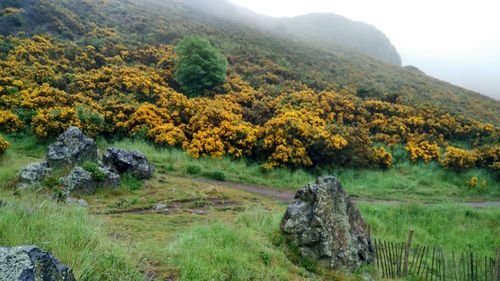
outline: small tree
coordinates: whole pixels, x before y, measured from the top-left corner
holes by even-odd
[[[184,39],[176,48],[177,57],[176,62],[175,77],[181,88],[184,93],[191,97],[202,95],[206,90],[210,90],[222,84],[226,79],[226,75],[227,61],[217,49],[212,46],[208,40],[195,36],[191,36]]]

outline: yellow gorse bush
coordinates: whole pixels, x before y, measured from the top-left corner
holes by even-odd
[[[433,160],[439,160],[440,154],[440,149],[438,145],[430,142],[426,140],[412,140],[407,143],[406,148],[409,154],[410,160],[414,162],[420,159],[427,163]]]
[[[467,150],[451,146],[448,146],[441,161],[442,166],[446,168],[454,169],[458,170],[462,170],[470,168],[475,167],[478,159],[477,151],[467,151]]]
[[[387,151],[384,147],[381,147],[377,148],[373,148],[374,156],[379,167],[387,169],[388,168],[392,167],[393,163],[393,158],[391,153]]]
[[[4,139],[2,135],[0,135],[0,154],[2,154],[10,145],[10,143],[6,140]]]
[[[0,131],[2,131],[10,133],[15,132],[20,130],[24,127],[24,123],[21,121],[17,115],[9,111],[4,110],[0,110]]]
[[[287,111],[271,119],[263,125],[263,148],[271,153],[267,167],[283,166],[302,167],[307,167],[313,165],[312,158],[321,158],[321,154],[331,150],[342,150],[347,144],[347,140],[341,136],[333,134],[328,130],[326,121],[314,113],[298,111]]]
[[[194,157],[247,157],[262,162],[265,168],[282,167],[308,167],[316,165],[350,165],[388,168],[392,166],[392,155],[383,147],[373,147],[373,140],[391,148],[397,144],[405,144],[412,162],[421,159],[425,162],[439,159],[440,146],[449,146],[449,142],[456,140],[467,143],[475,149],[469,152],[477,157],[476,161],[462,160],[464,153],[451,150],[447,152],[441,162],[444,167],[486,167],[496,170],[500,167],[498,146],[484,146],[499,143],[499,129],[493,125],[442,112],[430,107],[418,108],[375,99],[365,100],[355,95],[355,90],[333,86],[324,91],[312,90],[300,82],[282,81],[278,74],[290,71],[269,60],[261,60],[262,80],[268,82],[257,89],[239,75],[248,70],[230,67],[228,78],[223,86],[199,98],[189,98],[177,91],[174,76],[175,51],[173,45],[154,45],[128,46],[118,43],[115,30],[96,27],[84,36],[85,42],[100,41],[99,47],[89,45],[84,46],[46,36],[20,37],[0,37],[0,43],[5,43],[10,49],[0,56],[0,130],[9,133],[28,127],[40,138],[54,138],[71,125],[79,126],[88,135],[121,136],[140,135],[159,145],[184,149]]]
[[[167,123],[162,125],[156,126],[149,130],[147,134],[150,139],[157,144],[162,145],[169,147],[182,147],[188,141],[183,131],[178,127],[171,123]]]
[[[478,183],[478,178],[477,176],[473,176],[469,179],[468,184],[469,186],[473,188],[474,186],[475,188]]]
[[[71,107],[51,107],[53,108],[43,109],[39,110],[32,120],[32,129],[35,135],[40,138],[45,138],[59,134],[65,130],[70,126],[80,126],[80,123],[76,116],[76,112],[75,108]]]

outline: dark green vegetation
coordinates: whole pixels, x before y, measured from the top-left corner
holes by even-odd
[[[20,1],[9,0],[0,2],[0,10],[11,6],[22,10],[0,17],[0,34],[8,35],[22,31],[28,34],[47,32],[100,48],[106,40],[106,34],[94,28],[112,28],[118,33],[112,40],[116,43],[124,43],[131,45],[175,43],[186,35],[196,34],[206,36],[228,59],[230,68],[241,75],[255,87],[263,87],[268,93],[279,92],[283,85],[303,83],[316,90],[323,90],[329,88],[350,88],[368,97],[398,100],[403,103],[419,106],[430,105],[438,106],[444,110],[488,121],[499,124],[500,108],[499,102],[430,77],[418,71],[386,64],[356,52],[339,47],[334,47],[328,51],[296,43],[250,28],[246,25],[233,22],[200,11],[187,4],[173,0],[157,1],[152,0],[132,1],[111,0],[104,2],[95,0],[85,1],[48,0]],[[269,83],[269,77],[278,77],[273,82]],[[90,35],[93,31],[98,33],[96,37]]]
[[[191,97],[201,96],[206,90],[211,90],[225,82],[226,76],[227,60],[206,40],[196,36],[191,36],[182,40],[177,46],[175,50],[177,55],[176,62],[175,78],[184,93]]]

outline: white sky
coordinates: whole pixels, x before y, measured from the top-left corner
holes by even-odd
[[[482,93],[500,99],[500,0],[342,0],[230,0],[238,5],[246,7],[261,14],[273,16],[292,16],[301,15],[313,12],[331,12],[342,15],[353,20],[360,21],[374,25],[385,33],[398,50],[403,60],[403,65],[411,64],[416,66],[430,75]]]

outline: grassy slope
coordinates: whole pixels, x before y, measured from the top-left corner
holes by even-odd
[[[420,163],[414,164],[399,159],[400,164],[396,163],[395,167],[386,171],[378,170],[336,169],[331,171],[325,170],[307,172],[303,170],[276,169],[270,172],[264,173],[258,165],[241,160],[233,161],[228,158],[220,159],[193,159],[185,152],[178,150],[158,149],[142,141],[125,140],[111,144],[120,148],[140,150],[156,163],[158,168],[173,175],[196,177],[219,171],[224,173],[228,181],[254,184],[294,191],[306,184],[315,180],[315,175],[326,174],[338,175],[347,191],[353,196],[382,199],[390,199],[414,201],[461,201],[498,200],[500,196],[500,188],[498,180],[488,171],[476,169],[461,173],[444,170],[435,163],[427,164]],[[486,187],[469,188],[468,181],[473,176],[477,176],[480,181],[486,181]],[[189,174],[188,169],[192,166],[197,166],[202,171],[198,174]],[[108,146],[107,142],[101,142],[100,147]]]
[[[0,197],[3,202],[0,208],[0,246],[36,245],[52,253],[61,261],[72,268],[77,280],[142,280],[142,276],[137,265],[141,260],[131,257],[127,248],[120,242],[111,240],[105,228],[83,209],[74,207],[60,206],[49,198],[43,200],[32,194],[22,196],[12,197],[8,192],[0,191]]]
[[[89,211],[57,204],[46,197],[43,190],[34,195],[31,191],[13,196],[7,189],[0,190],[0,198],[13,204],[0,208],[0,245],[36,244],[55,253],[63,262],[73,266],[76,274],[84,280],[133,280],[140,270],[151,278],[162,280],[174,276],[180,276],[181,280],[208,280],[226,277],[232,280],[300,280],[313,278],[303,268],[296,266],[287,259],[283,247],[277,241],[278,226],[286,205],[260,196],[222,187],[216,184],[193,180],[177,176],[186,174],[185,168],[190,165],[199,165],[204,170],[213,169],[225,173],[230,180],[243,180],[247,178],[260,178],[259,183],[271,182],[280,185],[286,182],[286,176],[294,173],[284,170],[275,172],[271,178],[267,175],[259,175],[255,167],[251,175],[246,173],[246,163],[207,159],[195,160],[178,151],[159,151],[141,142],[121,141],[117,146],[144,151],[157,165],[159,169],[152,180],[146,182],[140,190],[130,190],[124,187],[113,191],[102,190],[96,194],[84,197],[91,205]],[[396,241],[403,241],[409,228],[415,230],[415,242],[430,245],[443,245],[446,249],[460,250],[470,243],[476,251],[491,255],[500,241],[496,234],[500,231],[498,220],[500,212],[499,208],[473,209],[459,205],[444,204],[431,206],[406,205],[394,206],[360,204],[360,208],[364,217],[372,227],[373,236]],[[28,138],[16,140],[10,152],[0,158],[0,181],[7,184],[23,164],[42,157],[46,147]],[[314,178],[301,171],[295,180],[295,185],[301,185],[300,181]],[[158,203],[167,204],[168,211],[156,213],[151,210]],[[355,182],[360,175],[345,171],[343,176]],[[331,278],[332,272],[322,272],[316,273],[316,278]],[[416,177],[432,170],[417,166],[412,169],[424,170]],[[99,142],[100,147],[108,146],[105,142]],[[392,173],[397,174],[403,172],[396,169]],[[368,178],[360,182],[369,183]],[[356,275],[346,278],[357,279]],[[350,183],[344,183],[349,190]],[[433,199],[428,194],[425,199]]]
[[[8,17],[0,17],[0,34],[16,34],[19,30],[27,34],[50,33],[85,44],[94,44],[98,47],[102,39],[81,38],[84,34],[94,29],[95,26],[115,28],[120,36],[111,40],[133,45],[148,44],[174,43],[186,35],[199,34],[209,37],[212,41],[229,59],[232,69],[243,76],[255,86],[264,86],[278,90],[288,81],[299,81],[318,90],[323,90],[335,84],[355,90],[362,88],[401,96],[405,103],[418,106],[430,103],[449,111],[500,124],[500,102],[473,92],[430,77],[420,72],[386,64],[359,53],[342,48],[332,47],[329,53],[322,51],[306,42],[297,43],[236,23],[208,15],[183,5],[181,1],[152,0],[132,1],[111,0],[104,2],[97,0],[58,0],[14,1],[0,1],[0,9],[12,6],[22,6],[25,12]],[[279,85],[269,85],[264,77],[268,73],[272,73],[281,77]],[[156,5],[150,2],[161,3]]]

